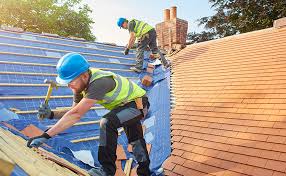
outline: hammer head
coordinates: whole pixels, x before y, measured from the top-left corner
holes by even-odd
[[[57,88],[57,83],[52,80],[45,79],[44,82],[45,83],[50,84],[51,87],[53,87]]]

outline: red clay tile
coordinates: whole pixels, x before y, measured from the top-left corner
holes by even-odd
[[[286,142],[286,137],[280,136],[269,136],[267,140],[267,142],[278,143],[282,143],[282,144]]]
[[[125,152],[122,145],[117,145],[116,156],[117,154],[117,160],[126,160],[127,159],[126,156]]]
[[[260,168],[256,167],[258,168],[255,168],[253,169],[251,174],[254,176],[271,176],[273,173],[273,171],[271,170]]]
[[[166,176],[177,176],[179,175],[175,173],[168,170],[165,170],[164,173]]]
[[[150,154],[152,148],[152,144],[147,144],[146,143],[147,147],[148,154]]]
[[[174,161],[178,160],[176,165],[177,173],[184,174],[178,171],[184,170],[184,166],[194,166],[193,162],[203,162],[213,166],[218,164],[226,169],[219,172],[206,174],[223,175],[227,176],[232,175],[273,176],[282,174],[278,170],[285,170],[282,163],[286,161],[286,129],[285,125],[286,105],[286,87],[283,81],[286,77],[283,69],[286,63],[282,58],[286,53],[286,45],[281,45],[282,41],[281,36],[286,35],[286,29],[267,29],[214,41],[191,45],[171,57],[172,62],[172,87],[176,101],[176,105],[172,112],[172,121],[171,125],[173,144],[172,143],[173,153],[170,157]],[[203,172],[210,169],[202,164],[198,166]],[[189,172],[192,174],[193,168],[189,168]]]
[[[171,160],[168,159],[165,161],[164,162],[162,165],[163,167],[171,171],[172,171],[176,164],[172,163]]]
[[[260,157],[274,160],[278,160],[279,158],[280,155],[281,157],[281,153],[279,152],[265,150],[259,154]]]
[[[272,160],[268,160],[266,164],[265,168],[274,170],[282,172],[285,172],[286,168],[286,162],[276,161]]]
[[[33,137],[38,136],[43,134],[43,131],[35,126],[31,124],[31,125],[28,126],[21,131],[21,133],[30,138]]]
[[[174,169],[173,168],[173,172],[174,172],[181,175],[186,175],[189,171],[189,169],[180,165],[176,165]]]
[[[130,144],[128,144],[128,149],[127,147],[128,152],[132,153],[133,152],[132,149],[132,145]]]
[[[168,158],[172,161],[170,162],[181,165],[187,160],[183,158],[176,156],[172,155]]]
[[[267,160],[267,159],[260,158],[254,157],[249,157],[248,162],[247,160],[247,164],[254,166],[261,167],[265,167]]]
[[[282,161],[286,162],[286,153],[281,153],[279,157],[279,160]]]
[[[130,176],[137,176],[137,169],[138,165],[136,166],[131,169]],[[117,175],[116,174],[116,176],[117,176]]]
[[[117,167],[115,175],[118,176],[125,176],[125,174],[122,168],[121,161],[117,160],[116,163],[116,167]]]
[[[180,140],[184,137],[180,136],[173,136],[171,140],[175,142],[180,142]]]
[[[286,173],[277,172],[275,171],[272,176],[286,176]]]
[[[172,154],[178,156],[183,156],[181,155],[185,152],[183,150],[175,149],[172,151]]]

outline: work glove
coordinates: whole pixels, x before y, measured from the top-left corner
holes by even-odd
[[[46,118],[51,119],[53,118],[53,113],[50,108],[48,104],[42,103],[39,108],[38,110],[38,114],[37,115],[38,119],[42,119]]]
[[[125,48],[125,49],[123,53],[124,55],[128,55],[129,53],[129,48]]]
[[[38,147],[47,142],[47,140],[51,138],[45,131],[42,135],[34,137],[29,139],[27,143],[27,147],[31,148],[34,147],[38,148]]]

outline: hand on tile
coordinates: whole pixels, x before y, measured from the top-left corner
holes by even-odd
[[[38,148],[38,147],[47,142],[48,139],[51,138],[47,133],[43,133],[42,135],[34,137],[29,139],[27,143],[27,147],[31,148],[34,147]]]

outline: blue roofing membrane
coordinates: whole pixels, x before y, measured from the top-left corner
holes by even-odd
[[[109,45],[93,42],[76,41],[69,39],[48,37],[32,33],[19,33],[0,30],[0,93],[1,97],[14,97],[45,96],[47,91],[47,86],[43,85],[44,79],[50,79],[55,80],[56,71],[55,67],[57,62],[60,57],[69,52],[78,52],[82,54],[89,60],[92,67],[108,70],[123,76],[129,77],[147,91],[151,105],[148,115],[142,123],[146,126],[145,137],[146,142],[152,145],[150,156],[151,160],[151,169],[154,171],[159,168],[165,159],[169,156],[171,151],[170,132],[170,71],[164,69],[160,64],[156,66],[153,76],[153,82],[151,87],[145,87],[141,85],[140,78],[147,74],[146,72],[138,74],[129,70],[130,66],[135,65],[135,54],[133,51],[128,56],[124,56],[121,52],[123,47]],[[85,169],[90,169],[91,166],[98,165],[97,156],[98,142],[95,140],[76,143],[69,142],[75,139],[98,136],[99,134],[99,124],[91,124],[87,125],[74,126],[49,140],[47,144],[53,147],[44,149],[52,152]],[[57,120],[47,120],[39,121],[36,116],[36,112],[15,115],[6,109],[16,108],[22,111],[38,110],[37,109],[44,98],[28,98],[20,99],[0,98],[0,121],[5,121],[20,130],[31,124],[36,126],[43,130],[47,130],[47,126],[55,124]],[[53,90],[52,95],[55,96],[70,95],[65,98],[54,98],[50,99],[49,104],[52,109],[71,106],[72,102],[72,93],[70,89],[66,87],[59,87],[58,90]],[[108,111],[95,104],[99,109],[89,111],[80,121],[91,121],[98,120]],[[122,145],[128,158],[133,156],[127,150],[128,143],[126,135],[122,132],[118,139],[118,143]],[[80,158],[75,159],[76,151],[89,150],[93,160],[84,160]],[[21,168],[16,167],[12,175],[25,175],[25,173]],[[149,53],[145,52],[144,68],[146,68],[147,62],[154,62],[148,59]],[[26,139],[26,137],[0,124],[0,126]]]

